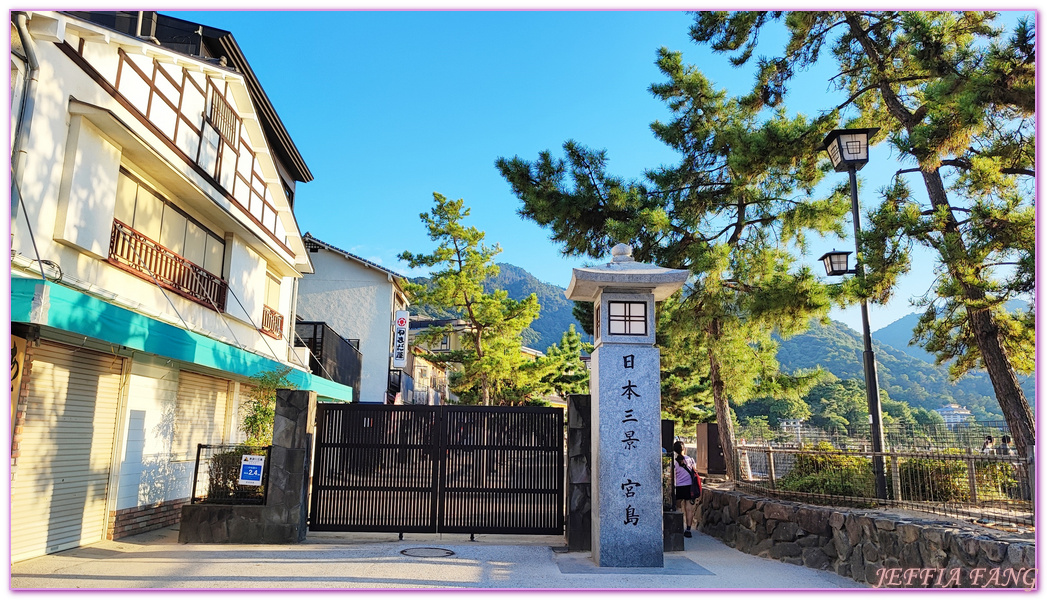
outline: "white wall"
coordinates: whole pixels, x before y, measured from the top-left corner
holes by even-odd
[[[390,365],[393,284],[385,273],[322,248],[318,252],[310,254],[315,272],[304,276],[299,283],[297,314],[305,321],[324,321],[342,337],[361,340],[360,350],[363,356],[361,380],[360,402],[384,403]]]
[[[260,324],[261,308],[253,304],[264,296],[265,285],[263,251],[285,259],[281,275],[291,281],[294,258],[271,242],[262,231],[163,142],[48,39],[34,39],[33,44],[40,60],[34,115],[26,150],[25,172],[22,181],[17,182],[27,210],[30,227],[20,206],[12,223],[12,249],[17,255],[15,266],[42,259],[59,264],[67,284],[76,286],[79,279],[91,287],[90,291],[143,314],[183,327],[183,320],[193,330],[281,361],[287,361],[287,339],[277,341],[262,335],[245,317],[234,299],[229,298],[229,309],[241,312],[237,321],[171,292],[165,292],[149,281],[105,263],[111,233],[116,179],[121,161],[166,197],[221,237],[233,231],[246,249],[236,250],[237,265],[227,265],[224,275],[234,274],[236,293],[245,304],[255,324]],[[131,129],[141,148],[121,148],[114,138],[80,115],[70,115],[70,98],[100,107]],[[116,79],[117,43],[106,44],[100,37],[85,44],[84,55],[108,80]],[[289,326],[291,285],[284,285],[279,309]],[[72,27],[56,29],[73,48],[80,46]],[[185,59],[198,79],[210,67]],[[52,13],[34,13],[31,18],[44,23]],[[250,274],[235,270],[245,265]],[[113,40],[129,41],[113,33]],[[262,277],[256,277],[260,260]]]
[[[66,242],[102,260],[108,256],[116,199],[121,148],[109,140],[94,126],[81,116],[73,116],[70,122],[59,194],[57,216],[54,226],[54,236],[56,240]]]

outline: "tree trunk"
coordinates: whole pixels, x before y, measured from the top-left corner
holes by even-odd
[[[991,312],[987,309],[977,310],[967,307],[968,318],[983,361],[993,386],[998,402],[1006,420],[1018,455],[1024,457],[1030,457],[1035,441],[1035,424],[1032,412],[1002,342],[998,326]]]
[[[1033,416],[1026,397],[1018,382],[1015,371],[1003,343],[999,326],[990,310],[986,308],[976,309],[967,304],[966,313],[977,348],[987,371],[1000,407],[1007,422],[1018,456],[1028,457],[1035,443],[1035,426]],[[969,258],[965,243],[956,220],[950,217],[946,222],[943,234],[945,242],[943,247],[950,255],[941,257],[951,276],[962,286],[962,300],[981,301],[985,299],[985,292],[980,286],[968,282],[970,275],[965,275],[964,271],[973,272],[974,262]],[[930,200],[935,209],[942,207],[950,208],[947,194],[938,169],[922,172]]]
[[[710,378],[720,442],[723,452],[728,479],[735,479],[736,452],[735,447],[733,424],[730,417],[730,411],[727,398],[724,393],[724,382],[721,377],[719,361],[715,352],[710,349]],[[722,327],[718,320],[714,320],[708,330],[712,340],[721,337]]]
[[[998,402],[1007,421],[1018,454],[1027,458],[1035,443],[1035,426],[1028,402],[1018,383],[1014,368],[1003,344],[999,326],[988,309],[974,309],[967,305],[966,309],[969,323],[979,352],[994,388]],[[942,261],[952,278],[962,286],[961,300],[970,301],[984,300],[984,289],[970,282],[976,267],[983,266],[970,257],[959,224],[956,220],[938,166],[928,167],[921,166],[921,172],[932,207],[937,211],[945,209],[946,219],[942,229],[943,243],[938,249]],[[881,79],[879,89],[888,111],[911,136],[920,119],[907,108],[894,90],[887,74],[889,66],[885,64],[874,41],[863,27],[860,13],[846,12],[845,18],[851,33],[860,44]]]

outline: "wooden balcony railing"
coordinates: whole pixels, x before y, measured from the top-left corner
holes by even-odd
[[[227,282],[141,234],[118,220],[114,220],[109,257],[110,263],[149,280],[155,279],[160,286],[198,303],[221,312],[225,310],[228,288]]]
[[[282,339],[283,320],[283,316],[274,309],[263,304],[262,321],[260,330],[266,334],[277,339]]]

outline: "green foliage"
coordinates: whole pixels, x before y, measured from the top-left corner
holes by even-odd
[[[580,335],[571,323],[568,331],[564,332],[559,344],[554,344],[547,348],[544,356],[538,359],[536,367],[539,371],[539,389],[553,393],[565,399],[569,394],[584,394],[589,392],[589,372],[581,357],[583,351],[592,351],[592,345],[583,343]]]
[[[900,461],[899,470],[902,495],[905,499],[935,502],[960,502],[969,500],[968,475],[966,464],[962,461],[924,458],[909,458]]]
[[[871,212],[870,226],[860,240],[859,259],[869,271],[842,286],[842,300],[864,298],[883,303],[891,297],[898,277],[910,269],[910,251],[918,245],[930,249],[937,256],[933,292],[919,301],[926,309],[915,332],[918,340],[942,362],[949,362],[953,378],[985,365],[1020,453],[1025,455],[1035,441],[1032,411],[1015,375],[1033,369],[1033,313],[1011,317],[1000,308],[1009,299],[1030,294],[1035,282],[1034,186],[1035,124],[1035,29],[1028,19],[1021,21],[1008,38],[995,24],[997,13],[989,11],[795,11],[698,13],[690,33],[695,41],[732,56],[732,63],[739,67],[750,61],[760,32],[782,22],[789,36],[778,54],[759,58],[754,91],[739,102],[751,110],[781,110],[795,74],[828,63],[836,72],[830,83],[847,96],[842,105],[825,107],[821,118],[832,120],[845,116],[843,127],[880,127],[873,143],[887,141],[899,158],[915,167],[901,170],[882,192],[882,202]],[[810,154],[810,148],[798,148],[781,161]]]
[[[987,376],[970,374],[957,381],[952,381],[945,367],[936,367],[906,353],[874,342],[880,388],[891,400],[906,403],[911,410],[924,409],[924,413],[912,413],[912,420],[937,420],[937,414],[932,415],[927,413],[952,402],[969,408],[978,420],[999,420],[1004,419]],[[862,357],[863,346],[859,334],[839,323],[831,321],[825,324],[813,323],[808,331],[781,342],[779,357],[783,370],[806,370],[820,367],[842,380],[853,380],[853,384],[839,384],[850,386],[854,406],[859,407],[861,412],[852,412],[853,416],[863,419],[867,418]],[[810,399],[814,416],[821,414],[816,402],[818,396]],[[824,428],[823,423],[815,417],[811,423]],[[847,411],[840,409],[833,412],[846,416]],[[825,392],[826,388],[815,386],[814,390]],[[1034,382],[1030,379],[1026,384],[1032,389]],[[855,422],[848,415],[847,422]]]
[[[715,87],[697,68],[683,63],[681,54],[661,49],[657,63],[666,80],[649,88],[670,109],[671,121],[651,123],[656,137],[679,153],[679,163],[646,172],[644,180],[631,181],[608,174],[606,153],[569,141],[563,144],[563,160],[545,151],[534,161],[500,158],[495,164],[522,202],[521,215],[547,227],[566,255],[602,258],[617,241],[630,241],[637,260],[690,271],[693,276],[679,303],[665,317],[672,322],[672,333],[658,342],[674,351],[663,374],[663,395],[669,402],[668,412],[687,422],[698,414],[700,406],[714,406],[728,456],[732,454],[733,434],[728,418],[728,397],[739,402],[770,393],[799,397],[808,379],[779,373],[773,331],[786,336],[804,329],[810,317],[826,315],[830,295],[807,268],[798,264],[786,244],[793,242],[802,248],[809,234],[839,233],[850,204],[844,196],[809,200],[810,192],[824,174],[810,148],[826,130],[829,122],[788,115],[781,111],[759,113]]]
[[[232,503],[234,498],[240,503],[253,504],[262,500],[264,493],[264,487],[242,486],[238,484],[241,466],[242,456],[259,453],[260,449],[252,448],[250,444],[245,444],[225,452],[216,453],[209,458],[207,465],[208,487],[204,502],[215,503]]]
[[[498,274],[499,268],[492,260],[501,250],[497,245],[490,247],[483,244],[484,233],[473,227],[465,227],[461,221],[470,214],[463,200],[452,201],[434,192],[434,208],[420,215],[428,230],[430,239],[438,243],[437,249],[428,254],[403,253],[399,256],[413,268],[428,267],[432,269],[429,286],[408,282],[405,287],[413,302],[458,314],[468,322],[468,329],[462,337],[463,349],[455,352],[426,354],[426,359],[438,364],[455,364],[461,368],[448,379],[452,390],[465,403],[522,403],[533,394],[536,383],[528,359],[521,353],[522,333],[539,314],[540,306],[534,293],[520,301],[510,298],[505,290],[484,291],[484,282]],[[451,330],[449,326],[431,327],[418,336],[421,344],[432,345]]]
[[[872,498],[876,496],[871,461],[863,457],[835,453],[834,447],[825,442],[821,442],[811,449],[822,454],[796,454],[794,466],[787,476],[777,482],[778,489],[818,494]]]
[[[253,446],[266,446],[272,444],[273,426],[275,417],[276,391],[280,389],[297,389],[288,379],[287,375],[292,371],[289,367],[284,369],[263,371],[250,377],[252,387],[248,395],[241,405],[243,412],[240,429],[246,436],[245,444]]]

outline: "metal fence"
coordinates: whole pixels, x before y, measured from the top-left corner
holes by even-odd
[[[271,446],[223,445],[206,445],[200,444],[198,448],[194,473],[191,502],[198,503],[244,505],[264,505],[267,497]],[[244,460],[244,456],[262,457],[262,465],[257,465],[258,459]],[[260,467],[260,474],[256,467]]]
[[[967,450],[980,451],[987,436],[992,436],[994,447],[999,449],[1005,436],[1009,436],[1009,429],[1005,421],[982,421],[947,426],[943,424],[933,425],[895,424],[884,428],[885,446],[890,449],[923,452],[936,452],[950,450]],[[750,445],[768,445],[797,448],[825,442],[840,450],[867,450],[871,448],[869,424],[862,424],[832,431],[808,426],[788,426],[772,429],[764,425],[759,427],[742,425],[736,428],[736,438]],[[1013,444],[1010,449],[1013,453]]]
[[[802,449],[745,445],[738,445],[739,489],[765,495],[823,505],[868,507],[893,506],[961,517],[973,517],[983,522],[1001,525],[1034,525],[1033,466],[1027,459],[1012,455],[995,455],[966,452],[883,452],[833,450],[827,443],[819,447]],[[876,498],[872,459],[882,455],[887,471],[888,499]]]

